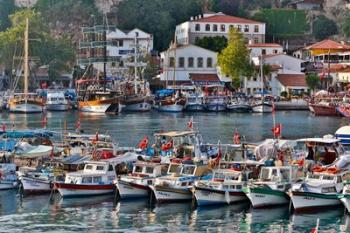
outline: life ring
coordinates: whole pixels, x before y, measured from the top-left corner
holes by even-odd
[[[335,174],[339,172],[341,170],[339,168],[335,167],[331,167],[327,169],[327,172],[333,174]]]
[[[162,150],[164,151],[168,150],[172,148],[172,144],[173,143],[169,142],[164,145],[162,145]]]
[[[322,172],[327,170],[327,169],[321,166],[314,166],[316,167],[312,168],[312,171],[315,172]]]

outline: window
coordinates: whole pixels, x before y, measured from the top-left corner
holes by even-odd
[[[207,67],[210,68],[212,67],[212,59],[213,58],[209,57],[207,59]]]
[[[254,25],[254,32],[257,33],[259,32],[259,25]]]
[[[195,31],[200,31],[200,24],[196,24],[195,27]]]
[[[91,165],[86,165],[85,168],[87,170],[92,170],[93,166]]]
[[[142,172],[142,167],[140,166],[136,166],[135,169],[134,173],[135,172],[139,173]]]
[[[99,177],[93,177],[93,183],[98,183],[102,182],[102,177],[98,176]]]
[[[210,24],[206,24],[205,27],[205,31],[210,31]]]
[[[237,31],[240,32],[241,32],[242,28],[242,26],[240,25],[237,26]]]
[[[177,164],[172,164],[171,166],[170,164],[169,173],[174,173],[178,170],[176,169],[180,166]]]
[[[195,166],[184,166],[183,169],[182,173],[185,174],[189,175],[193,175],[193,174],[195,170]]]
[[[82,179],[82,183],[92,183],[92,177],[83,177]]]
[[[244,30],[244,32],[249,32],[249,25],[245,25]]]
[[[218,25],[214,24],[213,27],[213,31],[218,31]]]
[[[103,171],[104,170],[104,166],[97,166],[96,169],[98,171]]]
[[[175,58],[174,57],[170,57],[169,60],[169,67],[174,67],[175,63]]]
[[[230,31],[232,29],[234,29],[234,25],[230,25],[229,27]]]
[[[273,50],[273,54],[277,54],[279,52],[276,50],[277,49]]]
[[[146,167],[146,173],[151,174],[153,173],[153,169],[155,168],[152,167]]]
[[[194,58],[193,57],[189,57],[188,60],[188,67],[192,68],[193,66],[194,68]]]
[[[182,68],[184,67],[184,57],[179,57],[178,64],[179,62],[179,67]]]
[[[202,68],[203,66],[203,59],[204,58],[201,57],[197,58],[197,66],[198,68]]]
[[[219,27],[221,27],[221,31],[224,32],[225,32],[225,25],[223,24]]]
[[[255,37],[254,39],[254,43],[259,43],[259,38]]]
[[[113,165],[110,164],[108,170],[109,171],[113,171],[114,169],[113,170]]]
[[[265,55],[266,53],[266,49],[262,49],[262,55]]]
[[[123,40],[119,40],[119,47],[123,47]]]

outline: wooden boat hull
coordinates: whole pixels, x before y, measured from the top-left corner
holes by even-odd
[[[122,181],[123,180],[118,180],[118,182],[116,184],[117,189],[119,193],[121,199],[140,198],[144,197],[148,197],[151,190],[148,185],[143,185],[130,182]]]
[[[213,205],[225,204],[229,204],[240,201],[247,200],[247,198],[243,191],[240,192],[236,191],[226,191],[207,188],[197,187],[195,187],[194,191],[194,195],[196,199],[197,203],[198,206]]]
[[[46,104],[46,110],[51,111],[68,111],[70,107],[69,104],[65,104],[61,103],[63,104]]]
[[[263,103],[265,104],[259,104],[252,106],[252,111],[256,113],[272,113],[272,106],[271,104],[267,104]]]
[[[114,99],[108,99],[106,100],[101,100],[83,101],[79,101],[78,104],[78,109],[81,111],[86,112],[101,113],[105,113],[110,106],[114,103]]]
[[[157,185],[155,186],[150,186],[151,189],[155,197],[156,201],[157,202],[161,203],[168,202],[181,202],[188,201],[192,200],[192,193],[189,188],[178,189]]]
[[[336,106],[329,106],[323,105],[311,104],[310,106],[312,107],[314,115],[317,116],[340,116],[336,109]]]
[[[292,191],[291,194],[291,199],[295,211],[300,211],[315,210],[316,208],[320,208],[324,207],[331,206],[341,205],[341,202],[336,194],[324,194],[305,192],[296,191]]]
[[[244,191],[247,196],[251,202],[251,203],[254,208],[258,208],[272,206],[287,204],[290,202],[288,195],[284,192],[276,190],[265,188],[256,187],[250,188],[246,187],[248,188],[244,188]]]
[[[51,192],[51,191],[53,187],[53,183],[49,180],[35,179],[36,178],[27,177],[23,176],[22,178],[21,176],[21,182],[23,189],[24,194],[34,194],[47,193]]]
[[[13,113],[40,113],[43,111],[43,107],[41,104],[37,103],[32,103],[29,102],[25,103],[9,103],[9,111]]]
[[[102,184],[104,185],[95,184],[91,185],[87,184],[77,184],[59,183],[55,182],[57,183],[54,183],[54,188],[57,189],[62,197],[70,197],[87,196],[91,196],[109,194],[114,192],[114,184]]]

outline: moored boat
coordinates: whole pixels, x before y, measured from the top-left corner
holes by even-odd
[[[311,103],[309,104],[312,110],[313,110],[313,114],[316,116],[340,116],[339,112],[337,111],[337,107],[335,104],[326,102],[320,102],[318,103]]]
[[[149,186],[153,185],[155,178],[165,174],[164,170],[165,166],[158,163],[146,162],[138,162],[134,164],[132,173],[124,176],[119,177],[116,181],[116,185],[120,198],[123,199],[133,198],[148,197],[151,190]]]
[[[350,180],[345,180],[344,183],[344,187],[342,193],[342,195],[340,195],[340,199],[341,201],[345,207],[348,213],[350,213]]]
[[[288,166],[276,166],[274,167],[263,167],[260,172],[259,179],[250,183],[249,183],[247,187],[243,189],[249,199],[250,199],[252,206],[257,208],[261,207],[265,207],[279,205],[288,204],[290,200],[287,193],[290,188],[292,184],[296,179],[296,167]]]
[[[10,189],[17,188],[18,184],[16,173],[16,165],[12,163],[0,163],[0,190],[5,190]]]
[[[150,186],[155,197],[155,201],[160,203],[167,202],[179,202],[192,200],[192,192],[191,192],[194,182],[194,181],[198,180],[209,172],[208,165],[203,165],[187,164],[175,162],[169,165],[168,172],[166,176],[160,177],[155,180],[154,185]]]
[[[46,103],[46,110],[51,111],[65,111],[69,110],[70,106],[68,100],[66,99],[63,91],[53,90],[47,92]]]
[[[179,96],[179,91],[177,91],[170,89],[164,89],[166,90],[161,90],[156,93],[155,103],[154,107],[159,111],[166,112],[182,112],[184,108],[186,103],[186,99],[182,97]]]
[[[88,162],[82,171],[72,172],[67,174],[64,182],[54,182],[54,188],[57,189],[62,197],[88,196],[107,194],[114,192],[114,186],[113,181],[116,177],[113,165],[106,162]]]

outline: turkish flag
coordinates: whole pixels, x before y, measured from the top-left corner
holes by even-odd
[[[281,135],[282,124],[281,126],[281,124],[277,124],[274,128],[272,128],[273,135],[276,137]]]

